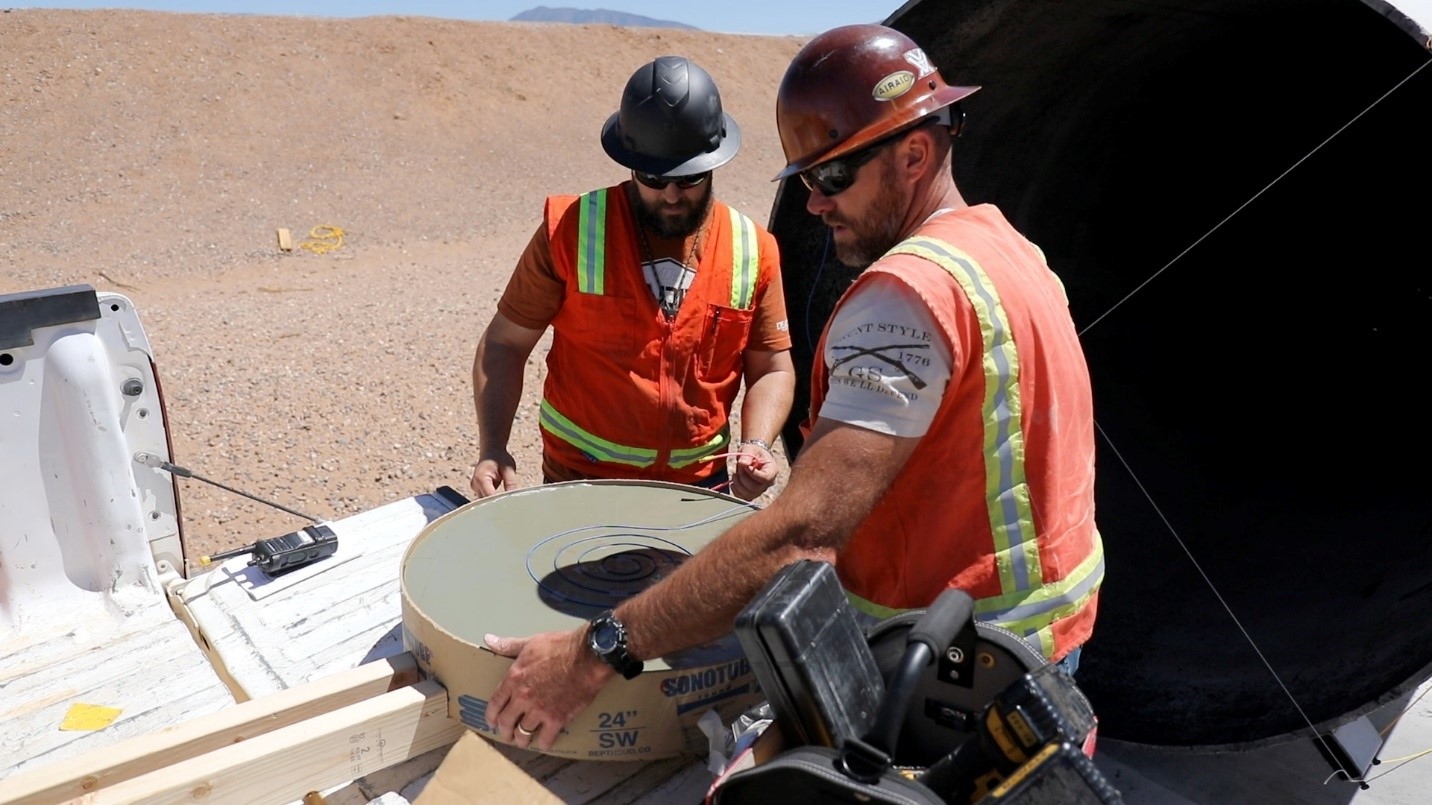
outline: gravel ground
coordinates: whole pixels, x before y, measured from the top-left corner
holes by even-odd
[[[472,350],[548,193],[581,191],[620,180],[624,172],[602,153],[597,136],[632,70],[658,55],[687,54],[714,75],[745,136],[742,154],[717,176],[717,193],[761,222],[769,217],[781,156],[773,118],[775,86],[804,39],[535,23],[482,23],[407,17],[324,20],[310,18],[20,9],[0,12],[0,293],[82,283],[127,295],[140,310],[161,376],[177,465],[322,519],[334,519],[447,484],[465,493],[477,445],[470,376]],[[188,479],[179,484],[188,558],[303,525],[291,515]],[[545,349],[540,347],[529,366],[512,448],[529,483],[541,477],[535,417]],[[326,253],[278,251],[276,231],[287,227],[300,245],[321,225],[343,229],[342,247]]]

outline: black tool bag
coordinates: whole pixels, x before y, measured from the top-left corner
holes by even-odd
[[[737,616],[733,628],[789,745],[818,745],[838,748],[846,738],[861,737],[874,719],[884,691],[884,682],[832,564],[806,560],[792,564],[777,574]]]
[[[832,803],[867,803],[909,805],[943,805],[943,800],[926,787],[908,778],[899,770],[890,768],[866,782],[845,768],[842,759],[842,751],[822,746],[804,746],[784,752],[766,763],[734,774],[716,790],[711,801],[717,805],[744,805],[750,803],[770,803],[774,805],[802,805],[809,802]]]
[[[956,641],[956,633],[972,629],[973,600],[963,591],[947,590],[932,606],[903,627],[891,628],[880,640],[881,651],[893,654],[895,642],[903,646],[890,674],[884,676],[884,693],[869,728],[859,737],[847,734],[838,746],[808,745],[795,747],[758,766],[732,774],[714,791],[713,804],[824,802],[932,804],[943,800],[895,765],[896,749],[902,734],[910,702],[918,694],[928,672]],[[742,624],[765,620],[759,612],[768,606],[767,593],[783,590],[794,581],[798,584],[821,584],[822,574],[834,572],[824,563],[799,562],[784,569],[752,603],[737,621],[739,636]],[[764,690],[790,690],[804,686],[781,679],[785,675],[809,677],[811,671],[753,659],[753,667]],[[827,647],[827,653],[846,654],[843,665],[858,668],[877,659],[869,644],[859,638],[839,647]],[[849,617],[840,608],[848,606],[842,598],[829,617]],[[831,734],[830,729],[802,729],[801,734]],[[783,607],[789,600],[789,594],[777,593],[774,600]],[[799,708],[813,712],[834,709],[825,706]]]
[[[1122,797],[1081,749],[1097,728],[1093,710],[1071,678],[1026,641],[1003,628],[973,621],[973,600],[960,590],[946,590],[928,610],[908,612],[876,624],[861,637],[851,637],[849,603],[833,594],[834,572],[829,566],[806,562],[786,567],[737,619],[754,669],[784,729],[798,745],[759,765],[730,774],[716,786],[709,800],[716,805],[763,802],[784,805],[808,801],[861,803],[1047,805],[1119,805]],[[879,687],[884,684],[873,719],[866,721],[864,708],[844,708],[835,700],[852,693],[852,685]]]
[[[995,697],[1029,673],[1048,665],[1047,659],[1030,642],[1000,626],[974,621],[971,615],[967,616],[931,663],[919,671],[898,738],[894,761],[900,766],[922,768],[931,766],[979,733],[978,717]],[[867,640],[882,677],[888,680],[896,674],[906,655],[909,637],[916,624],[925,616],[926,610],[911,610],[876,623],[867,630]]]

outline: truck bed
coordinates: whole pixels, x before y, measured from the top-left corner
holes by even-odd
[[[336,555],[272,581],[238,557],[176,589],[176,607],[207,641],[214,664],[220,666],[246,696],[256,698],[402,652],[399,569],[406,548],[428,523],[465,501],[437,492],[398,501],[330,524],[340,539]],[[712,778],[700,759],[678,758],[652,762],[624,761],[573,761],[496,744],[498,750],[562,800],[575,803],[700,801]],[[325,796],[333,805],[356,805],[377,800],[393,805],[414,800],[450,747],[444,746],[394,767],[370,774]]]
[[[336,555],[273,581],[249,568],[243,558],[229,559],[210,572],[169,585],[170,606],[157,596],[132,610],[120,629],[103,630],[104,617],[80,618],[85,625],[6,643],[0,657],[6,724],[0,739],[0,802],[8,802],[2,777],[78,756],[135,736],[158,733],[216,712],[238,701],[256,700],[402,653],[398,571],[405,548],[424,526],[461,504],[461,499],[437,492],[404,499],[331,523],[341,545]],[[1095,762],[1130,802],[1205,802],[1414,803],[1426,793],[1426,763],[1416,763],[1416,755],[1432,746],[1432,705],[1425,686],[1368,714],[1373,728],[1389,733],[1381,757],[1413,765],[1399,773],[1398,764],[1371,767],[1368,790],[1334,776],[1310,738],[1263,747],[1239,747],[1220,752],[1179,752],[1102,740]],[[573,761],[495,744],[498,751],[560,800],[572,803],[645,803],[700,802],[713,780],[702,757],[653,761]],[[448,751],[447,744],[322,792],[332,805],[404,805],[415,801]],[[73,732],[56,729],[75,700],[122,708],[121,717],[104,730]],[[155,685],[155,668],[163,668],[162,685]],[[455,723],[449,741],[463,732]]]

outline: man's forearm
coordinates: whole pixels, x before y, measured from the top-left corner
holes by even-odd
[[[479,447],[482,454],[506,450],[515,414],[521,399],[523,387],[523,372],[526,356],[509,347],[483,339],[474,357],[473,370],[474,400],[478,425]]]
[[[771,444],[780,433],[791,410],[794,393],[795,372],[788,353],[782,352],[764,363],[759,372],[748,372],[747,387],[741,410],[741,436],[743,440],[760,439]]]
[[[786,538],[777,524],[746,522],[739,523],[680,566],[669,578],[619,606],[616,612],[629,629],[631,652],[640,659],[651,659],[715,640],[730,632],[736,616],[780,568],[801,558],[824,558],[832,561],[835,554],[801,549]]]
[[[767,507],[736,524],[679,567],[670,577],[617,607],[617,614],[628,628],[631,651],[638,659],[650,659],[715,640],[730,632],[736,616],[782,567],[805,558],[835,562],[837,552],[875,505],[913,450],[918,439],[901,439],[821,419],[806,444],[785,490]]]
[[[800,463],[790,469],[790,484],[767,507],[731,527],[653,587],[617,606],[617,615],[627,628],[634,657],[649,659],[708,643],[729,633],[740,611],[785,565],[801,559],[832,561],[914,451],[919,438],[898,438],[821,419],[800,453]]]

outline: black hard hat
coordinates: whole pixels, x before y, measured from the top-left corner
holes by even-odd
[[[665,56],[641,67],[631,76],[624,90],[619,110],[608,119],[602,130],[601,141],[605,151],[616,162],[635,171],[657,175],[680,176],[702,173],[723,165],[735,156],[741,145],[740,131],[734,119],[724,113],[716,84],[705,70],[683,57]]]

